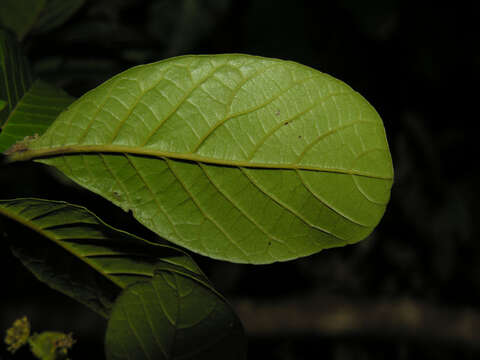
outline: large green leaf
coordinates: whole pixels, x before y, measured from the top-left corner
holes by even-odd
[[[25,137],[43,133],[47,128],[66,107],[75,100],[62,90],[39,80],[32,82],[29,68],[23,59],[18,44],[12,36],[0,30],[0,61],[2,65],[0,69],[0,99],[6,101],[7,105],[4,109],[0,109],[0,152],[4,151]]]
[[[210,257],[238,262],[263,263],[297,258],[328,248],[356,242],[366,237],[380,221],[389,199],[393,176],[393,169],[382,120],[370,104],[344,83],[327,75],[297,63],[244,55],[218,55],[214,56],[187,56],[136,67],[118,75],[82,97],[60,116],[41,138],[33,142],[28,150],[11,154],[10,161],[33,159],[55,166],[76,182],[132,212],[139,221],[168,240]]]
[[[230,306],[207,288],[199,286],[192,279],[169,272],[161,272],[150,281],[135,284],[122,293],[115,303],[108,325],[106,337],[106,352],[108,360],[148,359],[169,360],[177,359],[192,360],[227,359],[235,360],[245,359],[246,346],[243,331]]]
[[[14,252],[26,267],[30,269],[38,278],[53,288],[68,295],[85,304],[102,315],[107,316],[114,300],[121,290],[134,283],[147,280],[153,276],[155,268],[166,268],[194,278],[198,281],[208,284],[206,279],[192,259],[180,250],[164,244],[151,243],[127,233],[110,227],[84,208],[63,202],[50,201],[35,199],[14,199],[12,200],[0,200],[0,221],[2,232],[6,232],[12,240],[11,245]]]

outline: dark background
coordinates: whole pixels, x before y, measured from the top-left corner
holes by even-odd
[[[479,106],[478,91],[480,56],[478,23],[480,8],[479,2],[458,1],[445,3],[414,0],[339,0],[335,1],[231,0],[91,0],[65,24],[47,34],[31,34],[24,42],[25,50],[38,76],[61,87],[77,97],[115,74],[132,66],[182,54],[245,53],[297,61],[341,79],[358,91],[374,106],[383,118],[395,166],[395,182],[390,203],[384,218],[372,236],[357,245],[325,251],[313,256],[286,263],[258,266],[228,264],[195,256],[214,283],[235,305],[248,303],[255,310],[259,303],[267,310],[284,301],[286,305],[277,312],[278,318],[290,316],[298,299],[307,299],[312,306],[311,317],[318,311],[343,315],[348,310],[349,320],[320,328],[308,323],[297,328],[285,326],[272,320],[275,331],[263,332],[243,318],[249,330],[249,359],[265,358],[282,360],[316,358],[342,360],[361,359],[475,359],[480,355],[480,343],[474,329],[480,329],[480,246],[478,242],[478,159],[473,155],[478,141],[476,126]],[[78,340],[72,358],[101,358],[104,324],[99,317],[35,280],[15,259],[2,248],[3,279],[0,318],[1,332],[16,318],[25,314],[31,318],[34,330],[73,331]],[[0,198],[31,196],[67,201],[87,206],[110,224],[148,237],[149,233],[105,201],[70,184],[41,165],[15,164],[1,170]],[[415,322],[403,321],[419,313],[430,315]],[[376,316],[364,316],[379,313],[379,326],[370,326]],[[414,307],[398,313],[403,303]],[[10,358],[2,349],[0,360]],[[309,316],[306,310],[297,316]]]

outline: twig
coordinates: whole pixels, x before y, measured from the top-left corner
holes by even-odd
[[[460,309],[442,307],[407,299],[392,301],[355,301],[346,298],[321,295],[317,295],[296,299],[288,299],[271,302],[255,302],[250,299],[236,300],[233,304],[249,335],[257,336],[296,335],[307,334],[325,336],[354,336],[406,338],[415,341],[439,342],[470,347],[480,351],[480,314],[478,310],[468,308]]]

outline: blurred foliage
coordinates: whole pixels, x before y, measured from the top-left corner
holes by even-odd
[[[2,10],[0,13],[0,26],[9,30],[16,35],[18,40],[22,40],[28,32],[34,25],[38,17],[46,3],[46,0],[2,0]]]
[[[7,29],[16,35],[17,38],[20,42],[32,30],[39,33],[48,31],[66,22],[85,2],[85,0],[2,0],[2,6],[0,14],[0,26]]]
[[[396,170],[392,200],[380,225],[370,239],[354,246],[331,250],[297,261],[258,267],[229,264],[197,258],[202,268],[226,297],[277,298],[318,291],[364,300],[410,298],[451,307],[479,307],[480,294],[479,229],[477,225],[479,192],[476,188],[480,178],[474,157],[477,134],[474,128],[477,106],[476,92],[471,89],[480,77],[480,48],[478,44],[478,2],[438,3],[407,0],[341,0],[325,2],[270,0],[256,1],[208,0],[87,0],[85,5],[66,23],[48,33],[28,35],[24,41],[27,54],[40,78],[65,88],[71,95],[78,96],[130,66],[183,54],[238,52],[296,60],[344,80],[371,102],[384,120]],[[338,360],[361,359],[474,359],[480,354],[464,348],[446,348],[439,344],[407,342],[401,339],[323,339],[305,337],[301,339],[251,339],[249,359],[265,356],[281,360],[320,357]],[[0,174],[0,198],[33,195],[86,205],[107,222],[147,238],[149,233],[111,205],[65,181],[58,186],[59,175],[39,165],[17,164],[15,170]],[[62,311],[71,315],[68,327],[44,313],[34,314],[35,322],[74,330],[83,344],[90,340],[93,349],[102,352],[101,339],[90,334],[98,320],[40,284],[18,266],[9,281],[10,289],[3,298],[2,309],[41,309],[53,300]],[[26,304],[32,299],[25,293],[23,306],[18,299],[25,287],[38,292],[35,306]],[[9,324],[16,315],[1,312],[0,325]],[[7,254],[3,264],[17,267]]]

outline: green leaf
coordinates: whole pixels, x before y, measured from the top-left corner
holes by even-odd
[[[27,136],[42,134],[63,110],[75,100],[62,90],[39,80],[32,83],[29,68],[23,61],[18,44],[12,37],[0,31],[0,59],[3,66],[0,71],[0,98],[4,98],[8,104],[0,112],[0,152],[4,151]]]
[[[34,25],[42,10],[46,4],[46,0],[2,0],[2,5],[0,15],[0,26],[9,29],[17,35],[18,40],[22,40]]]
[[[0,200],[0,228],[12,238],[12,249],[26,267],[40,280],[57,290],[83,303],[103,316],[108,316],[113,302],[121,290],[134,283],[147,280],[153,276],[155,267],[165,268],[192,277],[195,281],[209,285],[207,280],[192,259],[180,250],[165,244],[151,243],[127,233],[108,226],[86,209],[63,202],[34,199]]]
[[[28,230],[27,234],[14,230],[12,248],[21,261],[40,279],[52,287],[87,305],[109,319],[106,344],[106,350],[110,359],[124,358],[137,359],[132,350],[138,346],[138,342],[149,345],[147,358],[163,358],[164,350],[168,355],[167,359],[177,358],[178,354],[187,355],[189,359],[199,359],[206,354],[214,354],[229,359],[232,349],[240,354],[244,352],[245,342],[242,326],[231,308],[222,296],[217,293],[191,258],[180,250],[166,244],[151,243],[107,225],[86,209],[66,203],[34,199],[0,200],[0,228],[10,234],[9,229],[1,218]],[[54,348],[48,346],[48,335],[37,337],[31,344],[36,346],[37,354],[54,354]],[[167,347],[160,349],[155,345],[158,341]],[[127,290],[115,301],[122,288]]]
[[[69,106],[75,99],[61,89],[48,84],[40,80],[36,80],[10,113],[6,121],[3,125],[0,135],[0,151],[4,151],[21,139],[27,136],[42,134],[61,112]]]
[[[135,284],[123,292],[115,303],[108,325],[106,337],[106,352],[108,360],[136,359],[141,360],[155,359],[164,360],[177,359],[194,360],[227,359],[238,360],[246,358],[243,331],[230,306],[222,299],[208,289],[189,278],[171,272],[161,272],[149,281]]]
[[[33,82],[31,74],[31,70],[26,61],[21,51],[20,46],[11,33],[0,29],[0,100],[7,102],[7,105],[0,109],[0,131],[2,130],[10,114],[26,92],[27,92]]]
[[[357,242],[366,237],[380,221],[389,200],[393,177],[392,162],[381,118],[368,102],[344,83],[318,71],[293,62],[243,55],[217,55],[213,56],[186,56],[133,68],[116,76],[82,97],[57,119],[42,137],[32,143],[29,150],[10,154],[10,161],[33,159],[55,166],[79,184],[99,194],[132,213],[139,221],[166,239],[204,255],[235,262],[264,263],[293,259],[333,247]]]

